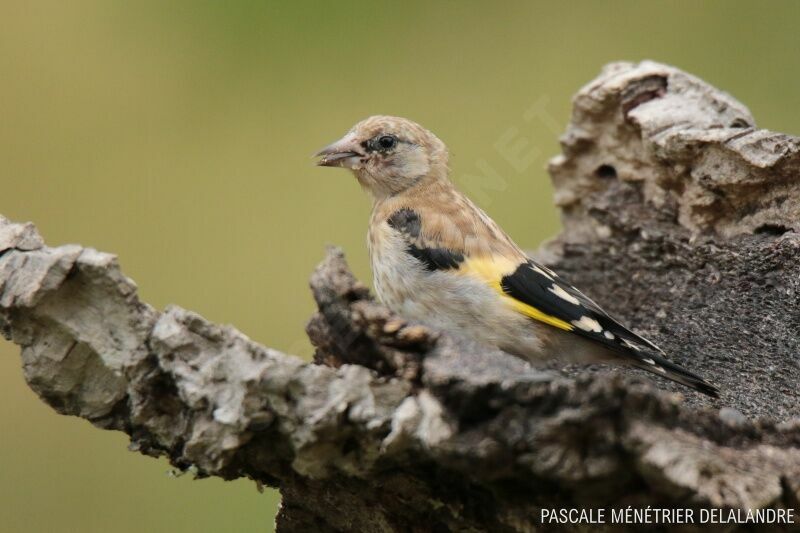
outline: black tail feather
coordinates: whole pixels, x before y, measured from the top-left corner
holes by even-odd
[[[666,359],[662,356],[652,353],[641,352],[639,357],[630,361],[634,366],[648,371],[652,373],[689,387],[695,390],[711,397],[718,398],[720,393],[719,388],[698,375]]]

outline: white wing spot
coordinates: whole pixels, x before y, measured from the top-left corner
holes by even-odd
[[[641,348],[638,346],[623,339],[623,345],[627,347],[636,351],[641,351]]]
[[[654,360],[650,358],[642,358],[642,360],[646,363],[651,365],[655,365],[656,364]]]
[[[663,367],[659,366],[654,366],[653,369],[654,370],[660,373],[665,374],[667,373],[665,369]]]
[[[531,265],[531,269],[536,272],[545,277],[552,280],[553,279],[552,275],[541,268],[535,265]]]
[[[602,328],[598,321],[588,316],[583,315],[580,320],[574,320],[570,323],[575,326],[585,331],[590,332],[600,333],[602,330]]]
[[[580,305],[579,300],[572,295],[567,292],[561,287],[557,285],[553,285],[552,287],[548,288],[548,290],[560,298],[574,305]]]
[[[606,339],[612,340],[615,338],[614,334],[609,331],[604,331],[604,335]]]

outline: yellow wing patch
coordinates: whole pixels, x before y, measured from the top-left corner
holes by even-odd
[[[517,312],[536,320],[567,331],[572,331],[575,327],[565,321],[544,312],[530,305],[520,301],[505,293],[501,286],[502,277],[513,273],[520,263],[505,258],[487,256],[489,257],[475,257],[467,259],[458,270],[459,274],[470,275],[476,277],[491,287]]]

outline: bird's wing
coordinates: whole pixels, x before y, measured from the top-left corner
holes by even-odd
[[[600,344],[620,356],[630,364],[688,386],[713,397],[718,397],[719,389],[698,375],[666,359],[663,351],[653,343],[628,329],[606,312],[596,303],[551,270],[526,257],[508,273],[500,271],[493,279],[499,278],[495,286],[503,296],[509,298],[517,311],[536,320],[545,322]]]
[[[409,208],[397,210],[387,222],[406,239],[408,253],[420,261],[423,267],[431,271],[449,270],[455,274],[475,277],[493,288],[515,311],[534,320],[596,342],[633,365],[687,385],[715,397],[718,390],[700,377],[667,360],[658,346],[628,329],[606,312],[596,303],[551,270],[527,257],[489,220],[493,227],[483,228],[488,234],[470,238],[465,232],[450,234],[440,231],[427,231],[429,226],[418,212]],[[482,228],[486,223],[483,214],[479,223],[470,226]],[[498,238],[495,246],[478,245]],[[471,227],[462,221],[458,227]]]
[[[515,308],[520,312],[537,320],[540,314],[558,321],[556,326],[599,343],[616,352],[638,358],[637,353],[646,352],[664,353],[659,347],[628,329],[607,313],[596,303],[551,270],[530,259],[526,259],[514,266],[512,271],[498,273],[498,290],[503,296],[511,299]]]

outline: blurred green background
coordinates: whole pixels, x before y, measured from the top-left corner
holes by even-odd
[[[307,357],[312,353],[302,329],[313,308],[306,281],[328,242],[343,245],[358,276],[370,279],[364,239],[370,202],[347,172],[315,169],[309,155],[370,113],[405,115],[432,129],[451,146],[453,177],[524,246],[533,247],[559,228],[544,164],[558,150],[557,137],[568,120],[571,96],[612,60],[651,58],[679,66],[732,93],[750,107],[762,127],[800,134],[800,2],[688,2],[337,2],[48,0],[0,0],[0,212],[13,220],[34,220],[50,245],[74,242],[117,253],[125,272],[139,283],[142,298],[159,308],[174,302],[218,322],[232,323],[259,342]],[[16,346],[0,340],[0,531],[268,531],[279,499],[273,490],[260,495],[252,483],[169,478],[167,463],[128,452],[123,434],[98,431],[82,420],[55,415],[23,383]],[[523,139],[528,160],[512,163],[496,147]]]

